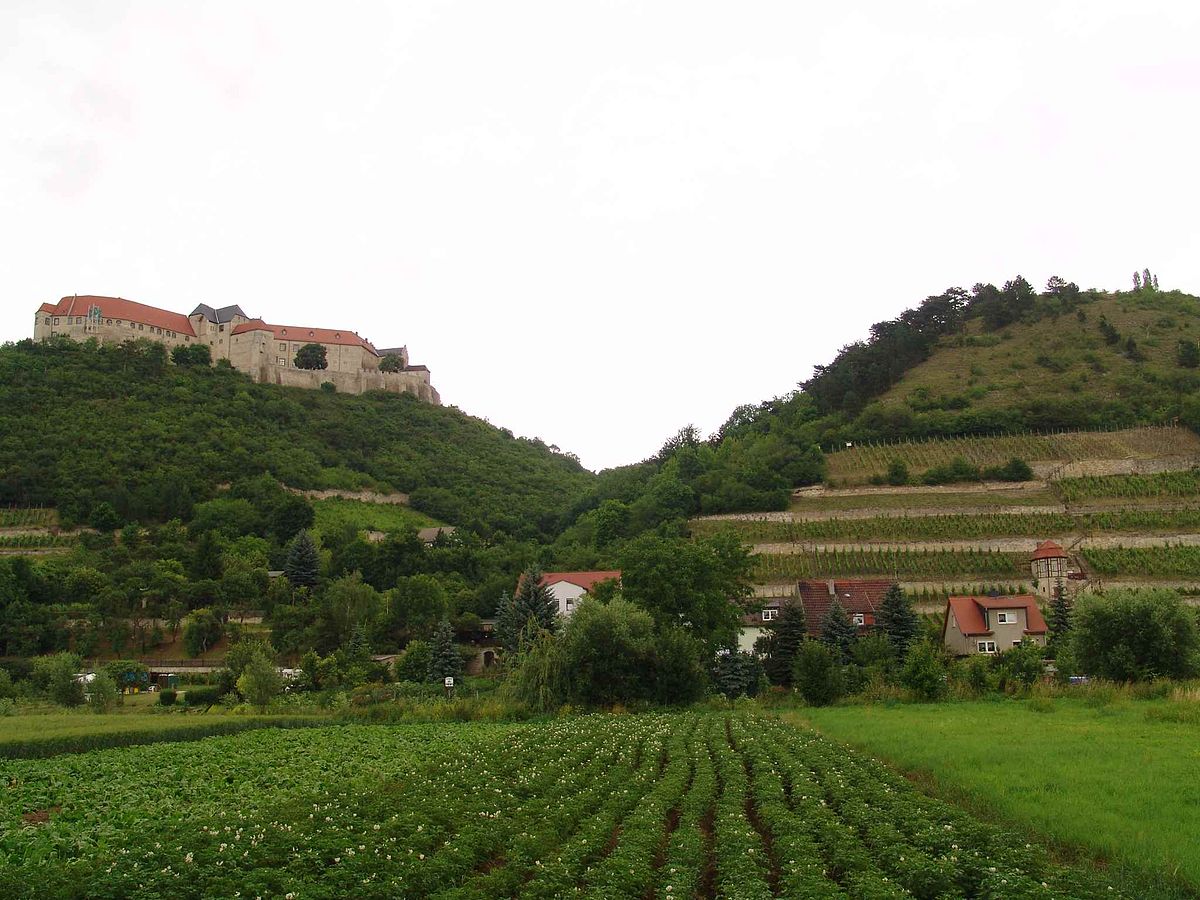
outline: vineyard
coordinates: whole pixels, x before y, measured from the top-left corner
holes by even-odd
[[[69,547],[75,544],[77,540],[77,536],[69,534],[31,533],[20,533],[16,534],[0,534],[0,550],[40,550]]]
[[[52,509],[32,507],[0,507],[0,528],[43,527],[50,527],[57,524],[56,511]]]
[[[828,455],[828,478],[834,484],[863,484],[872,476],[884,473],[893,461],[900,460],[906,463],[910,472],[917,474],[935,466],[944,466],[959,456],[978,467],[1001,466],[1015,457],[1030,462],[1070,462],[1089,459],[1151,458],[1185,456],[1200,456],[1200,438],[1187,429],[1175,427],[1147,427],[1112,431],[1001,435],[986,437],[964,437],[886,444],[868,444],[837,451]]]
[[[1038,537],[1115,532],[1177,532],[1200,529],[1200,507],[1174,509],[1120,509],[1090,514],[1042,513],[961,514],[924,516],[889,516],[797,522],[769,520],[698,520],[691,523],[692,532],[700,537],[731,529],[743,540],[753,543],[777,543],[811,541],[845,541],[962,540],[1028,536],[1032,539]]]
[[[756,563],[755,580],[760,583],[832,577],[887,576],[912,580],[929,580],[989,578],[1016,579],[1029,577],[1029,554],[979,550],[916,550],[890,549],[817,550],[791,554],[760,554],[754,557]]]
[[[1193,499],[1200,495],[1200,470],[1194,469],[1187,471],[1140,475],[1136,474],[1081,477],[1065,479],[1056,482],[1055,486],[1065,501],[1070,502],[1112,498],[1129,499],[1154,498],[1182,498]]]
[[[1058,866],[1043,849],[916,791],[903,778],[812,733],[755,715],[692,714],[576,717],[537,725],[352,726],[289,732],[261,731],[195,742],[0,764],[7,801],[0,810],[0,894],[7,897],[119,896],[123,897],[438,898],[550,897],[903,898],[909,897],[1084,898],[1121,895],[1096,871]]]
[[[1159,578],[1200,578],[1200,546],[1180,545],[1160,546],[1162,547],[1114,548],[1084,548],[1081,553],[1093,570],[1099,574],[1109,576]]]

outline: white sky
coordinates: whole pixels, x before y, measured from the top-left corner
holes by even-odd
[[[699,2],[548,2],[226,3],[6,0],[0,8],[0,341],[30,336],[36,306],[74,292],[117,295],[187,313],[198,303],[235,304],[272,322],[355,329],[381,347],[407,343],[414,361],[428,364],[446,403],[577,453],[590,468],[638,461],[688,421],[710,432],[739,404],[783,394],[875,323],[950,285],[1060,274],[1087,287],[1126,287],[1133,269],[1149,265],[1167,287],[1200,290],[1200,118],[1200,4],[1177,2]]]

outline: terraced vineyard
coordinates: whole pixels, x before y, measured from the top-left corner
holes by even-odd
[[[57,516],[55,510],[51,509],[34,507],[0,507],[0,528],[41,527],[50,527],[57,523]]]
[[[895,459],[904,461],[912,473],[916,474],[933,467],[947,464],[957,457],[963,457],[976,466],[985,467],[1002,465],[1014,457],[1030,462],[1069,462],[1094,459],[1154,458],[1200,456],[1200,439],[1188,429],[1164,426],[1100,432],[1072,432],[965,437],[887,444],[867,444],[835,452],[828,456],[828,478],[836,484],[864,484],[871,476],[884,473]]]
[[[756,582],[764,583],[817,578],[875,576],[924,581],[995,579],[1020,579],[1029,577],[1028,554],[982,550],[921,550],[890,548],[886,549],[812,550],[789,554],[760,554],[756,556]]]
[[[258,732],[185,744],[109,751],[0,765],[7,801],[0,810],[0,894],[7,897],[119,896],[123,897],[456,898],[591,896],[608,898],[929,897],[1081,898],[1121,896],[1101,875],[1088,869],[1059,867],[1042,849],[913,790],[901,777],[810,732],[757,716],[686,713],[673,715],[591,716],[530,725],[352,726],[294,732]]]
[[[77,542],[77,536],[72,534],[54,534],[47,532],[32,533],[0,534],[0,550],[40,550],[69,547]]]
[[[776,543],[827,540],[832,541],[962,540],[1024,536],[1040,536],[1118,532],[1175,532],[1200,530],[1200,506],[1175,509],[1115,509],[1103,512],[1075,515],[1056,513],[959,514],[924,516],[883,516],[867,518],[845,518],[816,521],[746,520],[698,520],[692,523],[693,533],[704,537],[732,527],[743,540],[754,543]]]
[[[1165,545],[1160,547],[1112,548],[1088,548],[1081,551],[1091,567],[1100,575],[1158,579],[1200,578],[1200,546]]]
[[[1117,475],[1097,476],[1063,479],[1055,483],[1056,489],[1067,502],[1076,502],[1115,498],[1125,500],[1134,500],[1146,498],[1177,498],[1194,499],[1200,496],[1200,468],[1186,471],[1170,472],[1141,475]]]

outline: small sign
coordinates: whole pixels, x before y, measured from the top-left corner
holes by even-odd
[[[444,684],[446,688],[454,688],[454,679],[451,675],[444,678]]]

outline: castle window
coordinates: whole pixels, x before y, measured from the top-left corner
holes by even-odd
[[[138,326],[138,330],[144,330],[144,325],[143,323],[139,323]]]
[[[107,319],[105,324],[110,326],[113,324],[113,320],[111,319]]]
[[[281,342],[279,345],[279,350],[285,352],[286,352],[287,347],[286,343]]]
[[[83,318],[81,317],[76,317],[76,321],[75,324],[83,324]]]
[[[53,323],[56,326],[60,324],[60,319],[58,318],[54,318]]]
[[[286,359],[281,357],[277,357],[277,365],[286,366]]]
[[[224,332],[225,328],[224,324],[220,324],[217,329],[221,332]]]
[[[47,316],[44,320],[44,324],[46,325],[50,325],[51,323],[51,319]]]

